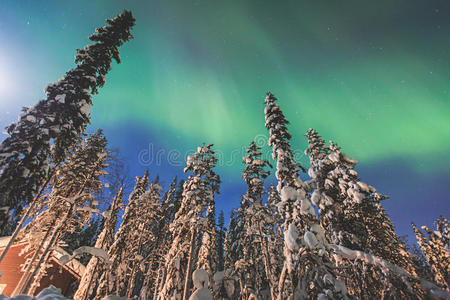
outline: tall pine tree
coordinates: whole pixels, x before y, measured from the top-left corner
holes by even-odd
[[[439,286],[446,289],[450,289],[450,255],[446,247],[446,240],[448,241],[449,236],[441,234],[443,233],[448,232],[448,226],[444,232],[439,230],[435,231],[431,231],[428,227],[422,225],[422,229],[428,234],[428,240],[424,235],[413,222],[412,225],[419,245],[423,253],[432,269],[434,280]],[[446,219],[441,218],[441,222]],[[448,220],[446,224],[448,225]]]
[[[129,278],[129,265],[135,254],[132,251],[136,241],[130,241],[129,238],[134,232],[138,230],[140,220],[139,215],[139,199],[145,192],[148,186],[148,171],[146,171],[143,177],[137,177],[136,184],[128,199],[128,203],[124,213],[122,222],[114,237],[114,241],[108,251],[111,263],[101,275],[95,295],[95,299],[101,299],[108,295],[119,295],[124,296]]]
[[[18,284],[18,289],[25,293],[34,291],[40,278],[44,276],[51,250],[62,241],[62,235],[67,232],[72,232],[78,228],[83,228],[91,218],[97,204],[94,200],[94,195],[102,188],[100,177],[105,174],[106,140],[101,130],[94,134],[90,135],[86,140],[72,147],[72,153],[64,164],[57,169],[56,176],[51,185],[51,192],[42,212],[24,228],[22,235],[29,241],[27,250],[35,252],[26,269],[27,279],[22,289],[22,283]]]
[[[261,298],[264,292],[271,291],[272,297],[274,296],[275,283],[276,275],[271,273],[270,256],[268,246],[269,242],[266,222],[270,217],[270,213],[263,205],[262,200],[264,192],[263,180],[270,174],[264,167],[271,166],[267,160],[261,159],[261,149],[257,146],[255,142],[252,142],[247,151],[248,155],[243,158],[245,166],[242,176],[248,186],[247,192],[244,196],[238,211],[242,219],[242,227],[238,236],[241,247],[241,256],[238,262],[235,266],[240,281],[241,291],[241,295],[245,300],[255,296]]]
[[[166,263],[164,267],[165,278],[163,281],[163,286],[159,294],[158,299],[187,299],[191,288],[191,283],[190,279],[193,266],[195,264],[194,257],[196,241],[204,230],[204,235],[211,234],[210,222],[204,215],[208,211],[211,216],[213,210],[208,208],[214,206],[214,194],[219,191],[220,178],[213,170],[217,160],[211,144],[198,147],[197,152],[188,157],[185,172],[192,171],[193,175],[189,175],[188,180],[184,183],[183,194],[183,198],[179,209],[171,226],[172,237],[171,246],[165,258]],[[206,249],[201,258],[205,264],[213,257]],[[205,244],[212,242],[206,238],[202,238]],[[208,266],[212,269],[212,265]]]
[[[319,223],[315,212],[306,193],[307,188],[299,177],[299,168],[304,169],[295,159],[289,141],[291,137],[286,127],[288,122],[280,108],[274,101],[278,100],[269,92],[265,99],[265,125],[270,134],[268,143],[273,149],[273,159],[277,162],[275,175],[278,181],[277,190],[281,198],[281,202],[276,204],[284,221],[282,227],[285,243],[284,249],[285,263],[280,277],[278,291],[278,300],[290,297],[299,298],[326,296],[330,294],[339,299],[347,298],[346,289],[343,283],[335,278],[335,270],[330,265],[331,254],[327,251],[327,241],[323,230]]]
[[[56,82],[46,87],[47,98],[38,102],[35,106],[23,109],[23,113],[19,117],[19,121],[8,126],[5,131],[10,135],[0,144],[0,214],[0,228],[3,228],[7,218],[6,213],[10,208],[14,208],[21,201],[28,202],[49,177],[52,174],[50,160],[51,147],[53,147],[53,164],[57,165],[65,159],[68,149],[75,144],[89,122],[89,114],[92,103],[91,94],[96,94],[99,88],[106,84],[105,76],[111,68],[111,63],[113,59],[120,63],[119,48],[125,42],[132,38],[130,31],[135,22],[131,12],[125,11],[113,19],[106,19],[108,25],[97,29],[95,33],[88,38],[95,43],[78,50],[74,60],[79,66],[68,71],[65,76]]]
[[[379,202],[387,197],[376,192],[376,189],[363,182],[358,178],[358,174],[354,169],[356,161],[347,157],[334,142],[327,146],[324,141],[314,129],[309,129],[306,135],[309,144],[305,154],[309,154],[311,167],[308,172],[312,179],[314,190],[312,201],[319,209],[320,220],[334,244],[376,255],[402,267],[412,270],[412,256],[406,251],[406,247],[394,231],[393,225]],[[359,298],[376,297],[386,294],[396,294],[408,297],[408,287],[399,279],[378,267],[369,265],[363,262],[347,262],[343,264],[352,264],[352,269],[346,269],[347,284],[351,293]]]
[[[217,228],[216,250],[217,256],[217,270],[219,271],[223,271],[224,269],[224,263],[225,259],[224,250],[225,237],[226,233],[224,214],[222,210],[221,210],[219,214]]]
[[[122,205],[123,190],[121,187],[114,199],[111,207],[104,216],[105,220],[102,231],[101,231],[96,240],[94,247],[107,251],[113,242],[119,211]],[[106,265],[96,257],[94,255],[89,261],[81,278],[79,286],[74,296],[74,300],[79,300],[90,299],[93,292],[102,273],[105,271]]]

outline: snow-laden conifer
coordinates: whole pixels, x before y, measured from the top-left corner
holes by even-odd
[[[213,199],[210,203],[207,209],[206,216],[206,224],[202,232],[202,236],[201,245],[197,257],[197,269],[201,269],[212,275],[217,271],[216,264],[216,258],[217,260],[216,251],[216,235],[215,212],[215,204]]]
[[[335,277],[335,269],[330,266],[330,259],[331,255],[326,247],[328,243],[325,233],[318,220],[314,209],[307,195],[307,187],[299,177],[300,164],[296,162],[289,141],[291,137],[286,126],[288,122],[280,108],[274,101],[278,100],[269,92],[265,99],[265,125],[270,134],[268,143],[273,149],[273,158],[276,162],[276,171],[275,175],[278,181],[277,190],[282,200],[276,204],[283,218],[284,250],[285,261],[280,277],[278,291],[278,299],[293,297],[299,299],[310,297],[328,297],[331,293],[334,299],[347,299],[347,293],[344,283]]]
[[[144,262],[141,277],[142,284],[139,293],[140,298],[145,299],[156,299],[164,275],[164,269],[163,267],[165,263],[164,258],[170,246],[168,242],[171,238],[169,227],[173,220],[175,214],[179,208],[182,196],[182,190],[183,180],[178,181],[176,176],[171,183],[168,190],[164,194],[159,210],[159,215],[154,215],[154,220],[155,224],[154,229],[144,245],[143,250]]]
[[[142,282],[142,277],[149,266],[149,257],[153,255],[154,243],[159,242],[158,238],[163,220],[163,215],[160,202],[161,198],[160,192],[162,188],[159,184],[159,180],[157,177],[150,185],[148,190],[138,199],[138,203],[139,207],[138,212],[139,216],[136,230],[130,234],[129,239],[132,245],[131,252],[133,254],[130,258],[130,276],[127,285],[126,298],[132,298],[139,293],[141,285],[137,285],[138,278]]]
[[[104,219],[105,219],[102,230],[98,236],[96,241],[94,247],[106,251],[107,252],[113,241],[119,212],[122,206],[123,189],[121,187],[114,199],[110,209],[103,214]],[[74,300],[79,300],[90,299],[92,294],[96,287],[99,279],[105,270],[106,266],[104,262],[100,260],[97,256],[93,256],[89,261],[81,278],[79,286],[74,296]]]
[[[217,230],[216,246],[217,262],[217,270],[220,271],[224,271],[224,264],[225,258],[224,247],[226,231],[225,224],[225,220],[223,211],[220,211],[218,219]]]
[[[418,243],[432,270],[435,282],[441,287],[446,289],[450,289],[450,254],[446,248],[446,239],[448,242],[448,220],[446,223],[446,229],[442,227],[435,231],[430,230],[427,226],[422,226],[422,229],[428,234],[428,238],[420,231],[414,223],[412,224]],[[446,218],[441,217],[440,222],[438,219],[437,225],[445,225]]]
[[[242,176],[248,187],[247,192],[243,197],[240,207],[237,212],[241,220],[239,231],[237,238],[241,249],[238,253],[239,259],[234,265],[235,271],[239,279],[242,299],[249,299],[252,297],[262,297],[266,294],[270,294],[274,295],[276,275],[271,273],[272,267],[270,263],[269,242],[269,233],[267,221],[271,218],[270,211],[263,205],[262,200],[264,189],[263,180],[271,173],[264,168],[272,165],[266,160],[262,159],[260,149],[253,141],[247,151],[248,155],[243,158],[243,162],[245,166]]]
[[[140,220],[139,209],[139,199],[145,192],[148,186],[148,171],[146,171],[143,177],[137,177],[136,184],[128,199],[128,203],[125,209],[122,222],[114,237],[114,241],[108,251],[110,259],[110,264],[101,275],[95,295],[95,299],[101,299],[108,295],[119,295],[124,296],[129,278],[130,270],[130,262],[134,257],[135,253],[131,251],[137,241],[130,240],[130,237],[138,228]]]
[[[90,135],[86,140],[72,147],[71,154],[63,165],[58,168],[54,179],[51,183],[51,191],[46,197],[47,201],[43,203],[42,210],[22,231],[21,237],[29,242],[24,252],[34,253],[25,266],[25,273],[30,274],[26,282],[18,284],[18,288],[25,292],[33,292],[40,278],[45,275],[49,256],[53,248],[62,242],[61,236],[65,233],[70,233],[79,228],[83,228],[91,218],[92,214],[98,212],[94,198],[94,194],[100,190],[102,185],[100,179],[105,173],[106,146],[107,142],[100,129],[96,134]]]
[[[447,251],[448,252],[450,252],[450,222],[448,219],[441,215],[435,222],[436,228],[439,233],[435,233],[441,237],[442,243]]]
[[[238,226],[239,222],[239,216],[233,208],[230,215],[230,219],[228,227],[228,230],[225,235],[224,248],[225,253],[224,266],[224,270],[230,270],[234,269],[234,266],[239,256],[239,249],[240,249],[238,237],[239,230]]]
[[[209,233],[208,219],[203,216],[214,201],[214,194],[219,191],[220,178],[213,170],[217,160],[211,144],[198,147],[197,152],[188,157],[185,172],[190,171],[193,173],[184,184],[183,189],[183,198],[179,209],[175,216],[174,221],[170,227],[172,234],[172,238],[170,248],[165,258],[166,263],[164,268],[165,278],[163,281],[163,286],[158,296],[158,299],[187,299],[190,292],[191,284],[190,280],[193,267],[195,264],[194,257],[196,241],[203,232]]]
[[[68,150],[73,145],[77,143],[78,137],[83,132],[90,119],[89,114],[92,103],[91,94],[96,94],[99,88],[105,84],[105,76],[110,69],[112,60],[120,61],[118,48],[132,37],[130,31],[135,22],[131,12],[125,11],[113,19],[106,19],[108,25],[97,29],[95,33],[88,38],[95,43],[78,50],[74,61],[79,65],[68,71],[64,77],[46,87],[45,91],[47,98],[38,102],[34,107],[24,108],[18,122],[10,125],[5,129],[9,136],[0,144],[0,229],[7,219],[5,213],[10,208],[14,208],[19,201],[30,202],[33,195],[52,173],[51,168],[64,160]],[[50,155],[53,151],[53,166],[50,162]]]
[[[356,160],[348,158],[335,143],[331,142],[328,146],[314,129],[309,129],[305,136],[308,138],[308,149],[304,152],[310,156],[311,168],[307,171],[311,178],[314,189],[311,200],[318,208],[321,222],[334,244],[340,245],[355,250],[359,250],[371,253],[389,261],[410,271],[411,275],[415,275],[412,264],[412,255],[406,251],[406,247],[395,233],[393,225],[379,202],[387,197],[378,193],[375,188],[361,181],[355,169]],[[345,269],[348,287],[351,293],[359,298],[398,294],[402,294],[406,297],[412,293],[402,280],[386,273],[382,269],[359,262],[354,262],[351,269]]]

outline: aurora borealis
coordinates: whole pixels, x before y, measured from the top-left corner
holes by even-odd
[[[449,215],[450,147],[450,3],[446,1],[274,1],[256,0],[226,1],[209,0],[155,1],[6,1],[0,5],[0,127],[16,120],[21,107],[32,105],[43,95],[43,88],[63,75],[73,65],[74,50],[85,46],[94,28],[104,25],[104,19],[113,17],[125,9],[131,10],[137,20],[133,33],[136,38],[121,48],[122,64],[114,64],[105,85],[94,98],[91,129],[102,128],[113,146],[119,148],[130,165],[131,176],[140,175],[147,166],[153,175],[160,174],[166,186],[173,175],[182,173],[184,155],[202,142],[213,143],[223,156],[218,171],[224,181],[216,206],[227,211],[238,205],[246,184],[240,179],[242,150],[256,136],[267,135],[264,125],[264,93],[270,90],[280,99],[279,103],[290,122],[294,148],[301,154],[306,144],[303,134],[312,126],[325,138],[335,140],[348,155],[358,160],[361,178],[392,197],[384,203],[400,234],[410,234],[409,221],[428,225],[441,214]],[[152,150],[161,154],[161,163],[144,156]],[[172,157],[172,166],[167,161],[168,152],[179,153],[180,157]],[[300,161],[307,165],[307,159],[299,155]]]

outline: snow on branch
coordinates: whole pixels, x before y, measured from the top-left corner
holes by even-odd
[[[377,266],[383,269],[387,269],[401,277],[408,277],[416,281],[421,285],[423,289],[428,291],[433,298],[434,299],[450,299],[450,292],[442,289],[432,283],[428,281],[411,275],[402,268],[383,259],[371,254],[362,251],[354,250],[345,247],[340,245],[328,244],[329,249],[331,249],[338,255],[343,258],[351,260],[356,260],[358,259],[372,265]]]
[[[86,246],[83,246],[76,249],[71,256],[67,255],[64,255],[60,257],[59,262],[64,265],[71,261],[73,259],[85,253],[89,254],[96,257],[100,258],[106,262],[106,263],[110,263],[109,256],[105,250],[98,248]]]

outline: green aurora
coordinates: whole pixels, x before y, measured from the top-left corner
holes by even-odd
[[[92,115],[93,123],[99,127],[109,124],[122,124],[132,121],[157,131],[163,129],[164,135],[182,137],[167,141],[170,147],[196,144],[204,141],[214,143],[226,153],[249,142],[255,135],[266,134],[263,121],[263,94],[270,90],[280,99],[280,104],[291,123],[295,146],[301,150],[305,147],[302,135],[310,127],[317,129],[325,138],[335,140],[350,154],[359,160],[369,163],[387,158],[401,156],[422,169],[449,167],[448,159],[443,165],[442,158],[450,149],[450,112],[448,82],[450,71],[447,57],[450,49],[448,10],[439,9],[445,2],[437,2],[426,11],[420,1],[382,1],[375,4],[368,1],[348,1],[339,6],[331,0],[316,4],[296,1],[283,1],[283,5],[272,1],[135,1],[126,5],[136,16],[135,39],[121,49],[123,64],[113,66],[106,86],[95,99]],[[72,63],[74,49],[84,45],[90,32],[107,17],[113,16],[123,8],[121,1],[102,1],[60,4],[52,0],[43,6],[32,1],[7,1],[0,14],[7,17],[9,28],[23,29],[22,36],[15,36],[19,41],[32,37],[30,42],[43,38],[34,56],[44,55],[51,58],[42,86],[59,78]]]
[[[440,214],[448,213],[448,201],[450,137],[450,2],[445,0],[317,1],[284,0],[280,1],[256,0],[180,0],[136,1],[105,0],[95,1],[63,1],[3,0],[0,6],[0,126],[5,126],[16,119],[21,107],[32,105],[41,97],[45,86],[61,77],[73,65],[75,50],[89,43],[87,37],[108,18],[114,17],[124,9],[131,9],[137,21],[133,33],[135,38],[120,49],[122,60],[120,65],[114,64],[105,85],[94,98],[91,129],[104,128],[107,136],[130,160],[132,176],[139,175],[144,166],[137,164],[137,152],[150,143],[157,149],[177,149],[182,154],[203,142],[213,143],[227,161],[234,154],[232,163],[218,168],[224,182],[217,208],[227,210],[238,205],[240,196],[245,186],[240,178],[242,149],[253,139],[267,134],[263,113],[265,92],[270,91],[278,97],[280,105],[291,124],[289,128],[293,136],[293,147],[301,154],[306,146],[304,134],[309,127],[315,128],[324,138],[336,141],[348,155],[360,161],[362,178],[394,197],[386,205],[401,233],[412,233],[408,223],[413,219],[419,224],[429,224]],[[153,176],[158,172],[168,181],[174,169],[150,166]],[[306,157],[299,155],[299,161],[307,163]],[[175,167],[181,172],[184,162]]]

